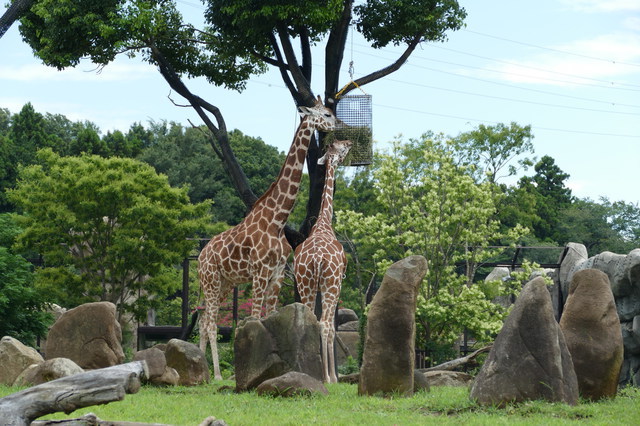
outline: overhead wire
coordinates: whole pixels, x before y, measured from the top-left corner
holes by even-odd
[[[464,28],[462,31],[485,37],[517,44],[557,53],[560,53],[573,56],[614,64],[619,64],[637,67],[640,67],[640,64],[617,60],[604,58],[588,55],[572,52],[568,50],[547,47],[525,42],[514,40],[507,38],[488,34]]]

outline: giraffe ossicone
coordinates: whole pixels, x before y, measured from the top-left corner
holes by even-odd
[[[285,161],[276,180],[264,194],[259,198],[241,223],[213,237],[201,252],[198,258],[198,272],[205,303],[205,309],[200,318],[200,349],[205,351],[208,340],[211,348],[214,371],[214,379],[221,379],[217,347],[217,327],[216,323],[220,305],[224,302],[236,285],[252,281],[253,303],[251,315],[257,318],[261,316],[262,307],[265,306],[267,314],[271,313],[275,308],[284,273],[287,258],[292,250],[284,235],[284,227],[293,208],[300,184],[303,166],[311,138],[316,130],[325,131],[335,130],[339,122],[331,110],[324,106],[319,96],[314,106],[298,108],[303,116],[295,134],[293,141]]]
[[[321,294],[322,312],[320,321],[321,329],[321,341],[324,381],[331,383],[337,382],[334,357],[334,344],[335,332],[334,317],[347,264],[347,260],[342,246],[335,236],[332,226],[333,208],[333,196],[335,169],[344,159],[352,145],[351,140],[336,140],[328,148],[325,155],[319,159],[317,163],[326,165],[326,173],[319,216],[306,240],[296,248],[294,256],[294,270],[296,283],[302,302],[313,311],[317,292]]]

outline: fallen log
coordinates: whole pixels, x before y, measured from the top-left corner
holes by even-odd
[[[489,352],[493,345],[489,345],[475,351],[472,353],[466,356],[431,367],[418,370],[422,372],[433,371],[443,371],[441,370],[451,371],[459,367],[475,360],[476,357],[482,353]]]
[[[41,384],[10,395],[0,399],[0,424],[10,426],[28,426],[34,420],[44,415],[59,412],[70,413],[79,408],[123,400],[126,394],[136,393],[140,388],[142,379],[148,377],[148,368],[145,361],[134,362],[72,375]]]

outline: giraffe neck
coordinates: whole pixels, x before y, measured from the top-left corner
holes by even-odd
[[[326,169],[325,182],[322,195],[322,199],[320,211],[318,219],[314,227],[314,231],[320,229],[332,229],[333,205],[333,199],[335,176],[335,167],[330,160],[327,160],[326,165]]]
[[[276,180],[264,194],[257,200],[247,218],[259,219],[264,218],[270,223],[283,229],[293,208],[300,185],[303,166],[311,139],[315,129],[313,122],[309,117],[304,117],[297,130],[284,164]]]

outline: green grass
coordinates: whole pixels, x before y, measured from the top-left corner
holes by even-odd
[[[292,398],[260,397],[251,392],[243,394],[218,392],[221,382],[205,386],[161,388],[145,386],[136,394],[127,395],[123,401],[80,409],[68,416],[61,413],[46,416],[45,419],[65,419],[79,417],[91,411],[104,420],[166,423],[176,425],[197,425],[209,415],[222,419],[230,425],[394,425],[455,424],[492,425],[546,425],[579,424],[618,425],[640,425],[640,389],[632,388],[623,389],[615,399],[594,403],[582,402],[575,407],[538,401],[508,406],[502,409],[481,407],[470,401],[467,388],[435,387],[428,393],[420,393],[410,398],[358,397],[356,385],[343,384],[327,385],[330,395]],[[0,398],[20,389],[0,386]],[[234,385],[228,381],[223,384]]]

